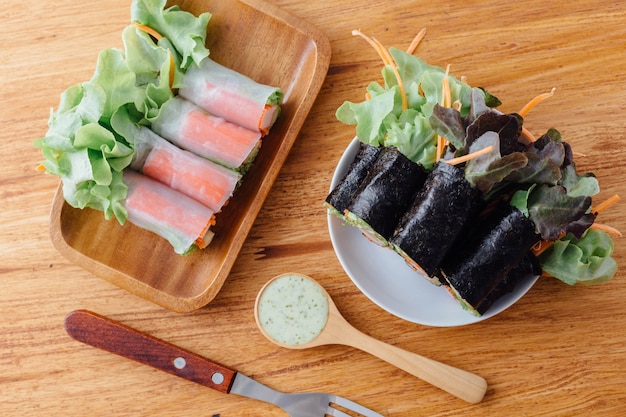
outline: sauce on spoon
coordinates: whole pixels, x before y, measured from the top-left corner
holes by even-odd
[[[295,274],[284,274],[269,282],[260,295],[257,304],[257,317],[259,324],[268,336],[276,342],[284,345],[295,346],[305,344],[317,338],[326,325],[328,318],[328,299],[324,290],[315,282],[301,275]]]

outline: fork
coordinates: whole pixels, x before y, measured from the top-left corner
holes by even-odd
[[[270,388],[237,371],[212,361],[189,351],[93,312],[85,310],[77,310],[69,313],[65,320],[65,328],[69,335],[78,341],[133,360],[166,372],[209,387],[224,393],[232,393],[273,404],[281,408],[292,417],[322,417],[326,415],[338,417],[353,417],[335,407],[338,406],[366,417],[382,417],[382,415],[354,402],[336,395],[324,393],[302,393],[288,394]]]

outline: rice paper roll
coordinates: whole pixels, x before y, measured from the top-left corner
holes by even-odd
[[[410,204],[415,194],[422,186],[428,174],[425,168],[409,159],[394,147],[385,147],[382,151],[350,203],[344,212],[345,218],[348,223],[358,228],[369,238],[376,243],[386,246],[401,216]]]
[[[186,254],[196,248],[204,248],[210,243],[214,235],[210,228],[214,221],[214,212],[210,209],[197,201],[159,182],[127,168],[123,174],[123,179],[128,188],[128,193],[124,202],[128,215],[127,220],[134,225],[152,232],[167,240],[173,247],[174,251],[179,254]]]
[[[343,219],[343,213],[350,203],[359,187],[376,161],[381,151],[381,147],[376,147],[359,141],[359,148],[353,160],[346,173],[343,177],[331,191],[325,200],[324,204],[331,214]]]
[[[435,275],[443,258],[465,227],[467,223],[483,204],[482,194],[466,180],[463,169],[445,162],[438,162],[428,176],[423,187],[416,195],[411,204],[399,221],[390,240],[392,247],[415,269],[426,275],[433,284],[440,285],[440,281]]]
[[[198,66],[191,66],[186,72],[182,80],[182,85],[179,90],[179,95],[193,102],[215,116],[221,117],[231,122],[251,130],[267,134],[279,115],[283,93],[280,88],[259,83],[244,75],[219,64],[209,58],[205,58]]]
[[[261,145],[261,133],[248,129],[227,121],[223,118],[210,114],[195,104],[179,97],[174,97],[162,105],[158,116],[152,122],[151,129],[180,148],[187,150],[200,156],[235,170],[245,171],[255,158]]]
[[[135,135],[134,140],[135,155],[130,167],[200,202],[215,212],[219,211],[234,193],[241,177],[239,173],[200,157],[177,147],[145,127],[141,127]]]
[[[502,203],[494,211],[490,213],[485,222],[480,222],[467,238],[460,241],[448,253],[441,265],[441,272],[451,292],[464,308],[476,315],[480,315],[478,310],[483,302],[488,299],[489,295],[521,261],[527,254],[533,245],[542,239],[536,232],[534,223],[524,215],[521,211],[507,203]]]

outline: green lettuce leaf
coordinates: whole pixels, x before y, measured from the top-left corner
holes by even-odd
[[[129,166],[134,156],[132,125],[148,125],[157,116],[162,105],[173,96],[170,78],[177,80],[192,63],[198,63],[210,53],[205,47],[206,29],[211,14],[205,13],[197,17],[176,7],[165,8],[166,1],[133,0],[131,7],[131,20],[148,26],[165,36],[157,42],[134,25],[129,25],[122,33],[124,51],[113,48],[105,49],[100,52],[92,78],[69,88],[62,94],[57,111],[51,110],[46,136],[35,141],[34,145],[41,149],[44,160],[41,164],[47,172],[62,177],[64,198],[69,204],[78,208],[88,207],[103,211],[106,219],[114,217],[121,223],[125,222],[127,214],[123,203],[128,190],[122,180],[122,171]],[[171,75],[171,58],[177,63]]]
[[[131,7],[131,21],[150,27],[169,41],[178,56],[179,67],[184,70],[188,69],[191,64],[198,64],[210,54],[205,45],[206,41],[207,26],[212,14],[205,12],[196,17],[190,13],[182,10],[177,6],[166,7],[166,0],[133,0]]]
[[[386,130],[383,123],[388,116],[393,114],[395,99],[396,87],[374,96],[369,100],[358,103],[354,103],[347,101],[342,104],[336,111],[336,116],[339,121],[349,125],[356,125],[356,136],[363,142],[377,147],[383,143]]]
[[[539,258],[543,271],[570,285],[581,284],[596,284],[606,282],[614,276],[618,268],[616,261],[612,257],[614,244],[611,238],[606,232],[594,229],[588,229],[580,239],[576,239],[573,235],[569,234],[558,240],[548,249],[541,254]]]
[[[345,124],[356,126],[356,135],[362,142],[375,146],[393,146],[410,159],[428,169],[432,167],[436,160],[437,133],[431,124],[433,112],[439,107],[442,100],[442,85],[446,72],[440,67],[429,65],[420,58],[395,48],[388,49],[397,64],[397,70],[402,80],[407,101],[408,109],[403,109],[401,91],[396,75],[389,65],[382,68],[383,85],[375,82],[370,83],[366,90],[371,99],[357,103],[346,101],[336,110],[336,118]],[[448,74],[452,101],[461,103],[461,111],[456,113],[463,118],[469,113],[476,95],[480,95],[484,106],[486,94],[482,90],[473,88]]]

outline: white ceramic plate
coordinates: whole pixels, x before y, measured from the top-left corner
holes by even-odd
[[[513,291],[500,299],[480,318],[462,309],[459,303],[442,287],[435,286],[409,267],[401,257],[391,250],[374,244],[364,237],[358,229],[345,225],[340,219],[328,214],[328,224],[331,240],[338,259],[346,272],[354,283],[371,301],[392,314],[405,320],[419,324],[440,327],[460,326],[479,322],[499,314],[520,299],[536,283],[536,278],[523,280]],[[358,150],[358,140],[354,139],[347,148],[340,160],[332,179],[331,189],[339,182],[347,170]]]

